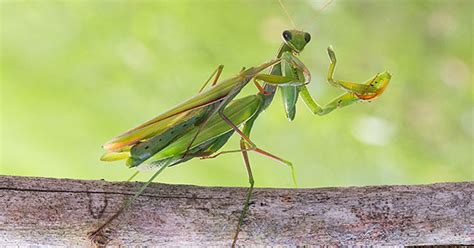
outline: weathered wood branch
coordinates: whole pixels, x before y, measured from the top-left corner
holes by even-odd
[[[240,245],[308,245],[320,244],[335,245],[423,245],[446,244],[474,244],[474,182],[462,182],[407,186],[383,186],[306,189],[256,189],[248,217],[245,222],[238,243]],[[113,183],[102,181],[93,181],[2,176],[0,180],[0,245],[72,245],[77,246],[92,245],[86,235],[117,210],[126,198],[133,194],[141,183]],[[176,185],[153,184],[135,203],[130,210],[114,221],[104,234],[110,245],[123,245],[186,246],[190,245],[207,246],[229,246],[233,235],[246,190],[242,188],[217,188]]]

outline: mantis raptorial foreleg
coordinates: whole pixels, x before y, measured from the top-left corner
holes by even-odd
[[[300,89],[300,95],[303,100],[307,106],[314,114],[319,115],[323,115],[327,114],[331,112],[337,108],[340,108],[361,100],[353,93],[346,93],[340,96],[329,102],[329,103],[322,107],[314,100],[310,94],[305,86],[301,86]]]
[[[335,71],[336,62],[337,62],[335,53],[332,47],[330,45],[327,50],[330,61],[331,62],[328,71],[327,79],[330,84],[334,86],[343,88],[347,91],[355,94],[355,96],[362,100],[369,100],[374,98],[382,94],[384,90],[391,78],[391,75],[387,72],[380,73],[376,75],[364,83],[356,83],[347,81],[339,80],[334,80],[333,76]]]
[[[327,48],[328,55],[330,60],[330,63],[328,71],[327,80],[330,84],[336,87],[340,87],[348,91],[353,92],[366,92],[371,89],[366,85],[340,80],[334,80],[334,75],[336,63],[337,62],[336,57],[334,51],[331,46]]]
[[[311,76],[306,66],[297,58],[293,54],[289,52],[285,52],[282,56],[281,61],[281,67],[283,71],[283,75],[265,74],[259,74],[255,76],[253,80],[255,84],[262,82],[274,85],[291,86],[300,86],[308,84],[311,80]]]
[[[204,84],[200,89],[198,92],[200,93],[201,92],[205,89],[206,86],[213,77],[214,77],[213,84],[212,82],[211,86],[214,86],[217,82],[223,70],[224,66],[225,65],[219,65],[211,74],[209,78],[208,78]]]
[[[384,90],[391,78],[391,75],[387,72],[379,73],[369,80],[362,84],[339,80],[334,80],[333,76],[334,74],[336,62],[336,57],[332,47],[328,47],[327,51],[331,62],[328,71],[328,82],[334,86],[343,88],[348,92],[339,96],[323,106],[319,105],[311,96],[306,86],[302,86],[299,88],[301,97],[307,106],[314,114],[321,115],[327,114],[338,108],[346,106],[359,101],[370,100],[380,95]]]

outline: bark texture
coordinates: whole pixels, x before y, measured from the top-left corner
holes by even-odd
[[[405,186],[382,186],[304,189],[255,189],[249,214],[245,221],[237,244],[242,246],[269,245],[293,246],[298,245],[409,245],[474,244],[474,182],[460,182]],[[141,183],[114,183],[102,181],[94,181],[0,176],[0,245],[20,245],[93,246],[87,235],[118,210],[121,204],[138,189]],[[239,188],[202,187],[183,185],[152,184],[132,207],[111,224],[97,242],[106,242],[110,245],[187,246],[230,246],[245,195],[246,189]]]

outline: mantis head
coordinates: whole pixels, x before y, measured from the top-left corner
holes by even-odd
[[[291,48],[295,53],[300,53],[311,39],[311,35],[309,33],[297,30],[286,30],[282,33],[282,37],[283,39],[285,44]]]

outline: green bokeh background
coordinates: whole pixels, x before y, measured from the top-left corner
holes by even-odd
[[[281,41],[281,31],[293,27],[276,1],[5,1],[1,2],[1,155],[0,174],[66,178],[124,180],[134,172],[125,167],[123,162],[108,163],[100,162],[101,144],[118,134],[153,117],[194,94],[218,64],[225,64],[222,79],[236,74],[241,67],[257,65],[274,57]],[[324,117],[313,116],[300,101],[295,122],[290,123],[285,119],[279,94],[270,108],[256,122],[252,136],[257,145],[293,162],[296,168],[299,186],[307,187],[389,184],[407,184],[473,180],[474,95],[473,86],[473,1],[395,1],[350,1],[336,0],[320,13],[325,1],[283,1],[297,26],[312,34],[312,40],[300,57],[311,70],[314,79],[309,90],[320,103],[325,103],[342,92],[324,81],[328,65],[326,47],[333,44],[338,60],[336,78],[361,82],[378,72],[389,70],[394,76],[383,96],[371,103],[361,103],[334,112]],[[165,171],[160,182],[217,186],[247,186],[246,171],[240,154],[231,154],[212,160],[193,160]],[[257,187],[293,187],[289,169],[269,159],[250,154]],[[233,137],[224,149],[238,148],[238,137]],[[248,86],[240,96],[257,92],[253,86]],[[146,180],[151,174],[142,174],[137,179]]]

